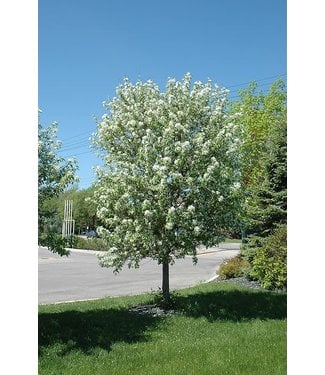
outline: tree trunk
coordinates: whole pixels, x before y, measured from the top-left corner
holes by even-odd
[[[163,298],[163,302],[167,307],[170,301],[169,284],[169,264],[168,260],[164,260],[162,264],[162,286]]]

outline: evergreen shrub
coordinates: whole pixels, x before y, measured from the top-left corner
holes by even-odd
[[[287,285],[287,246],[286,242],[287,238],[287,230],[286,225],[282,225],[275,230],[273,234],[264,239],[263,244],[260,248],[258,248],[252,262],[252,266],[249,272],[249,276],[253,279],[258,281],[261,285],[267,289],[284,289]]]

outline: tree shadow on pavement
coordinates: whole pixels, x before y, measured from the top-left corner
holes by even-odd
[[[91,354],[94,349],[99,348],[110,351],[113,344],[117,342],[123,342],[130,343],[142,341],[146,341],[148,337],[147,331],[154,328],[160,323],[161,319],[148,314],[141,315],[130,312],[126,309],[98,309],[83,312],[73,310],[55,313],[40,313],[38,325],[39,329],[39,356],[42,356],[47,347],[55,345],[58,347],[58,355],[64,356],[75,350],[79,350],[86,354]]]

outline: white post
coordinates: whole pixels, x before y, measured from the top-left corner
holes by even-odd
[[[73,235],[74,233],[75,224],[75,220],[72,219],[73,205],[73,201],[71,200],[65,200],[64,209],[64,215],[62,229],[62,238],[69,237]]]

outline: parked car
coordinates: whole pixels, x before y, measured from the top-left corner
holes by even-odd
[[[92,238],[99,238],[99,233],[98,235],[97,231],[93,230],[89,230],[91,231],[86,232],[86,235],[87,239]]]

